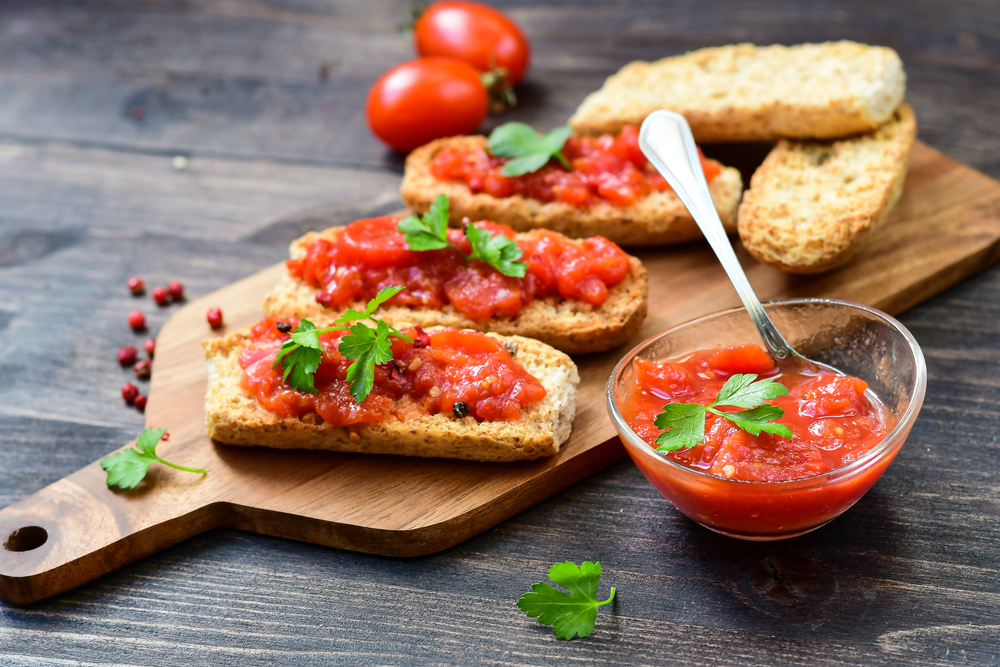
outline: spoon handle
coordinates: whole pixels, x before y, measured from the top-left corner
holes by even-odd
[[[642,124],[639,137],[639,146],[648,159],[666,180],[691,214],[716,254],[758,330],[772,357],[780,362],[792,356],[793,351],[769,318],[749,282],[735,254],[719,217],[704,174],[700,158],[689,126],[683,115],[660,109],[649,115]]]

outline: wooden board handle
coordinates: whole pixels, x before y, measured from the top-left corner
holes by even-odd
[[[211,502],[211,484],[206,476],[177,471],[155,463],[137,488],[125,491],[106,487],[106,472],[95,462],[0,512],[0,599],[17,604],[27,604],[67,590],[210,528],[223,524],[229,511],[228,504]],[[186,443],[177,443],[171,447],[160,447],[159,455],[181,465],[196,466],[198,461],[188,461]]]

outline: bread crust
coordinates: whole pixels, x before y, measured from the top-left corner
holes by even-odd
[[[321,449],[341,452],[451,458],[479,461],[504,462],[535,459],[554,455],[569,437],[576,408],[576,388],[579,382],[578,368],[568,356],[538,341],[517,336],[505,337],[490,334],[502,340],[516,342],[518,349],[516,358],[526,370],[541,381],[547,393],[543,400],[523,407],[518,421],[477,422],[472,416],[458,419],[443,414],[429,415],[420,411],[412,402],[401,406],[406,416],[405,420],[390,414],[378,423],[341,427],[333,426],[312,412],[301,418],[280,418],[260,406],[254,396],[245,394],[240,385],[242,370],[239,364],[239,354],[251,341],[250,328],[203,342],[208,368],[208,388],[206,400],[206,426],[209,437],[226,444],[291,449]],[[325,326],[330,320],[321,320],[316,325]]]
[[[519,335],[537,339],[568,354],[582,354],[609,350],[626,342],[637,332],[646,316],[648,305],[648,275],[638,258],[630,256],[629,272],[622,282],[610,288],[607,301],[599,308],[579,301],[550,298],[538,299],[527,305],[514,318],[493,318],[483,321],[472,320],[450,304],[440,309],[416,309],[399,306],[382,306],[378,312],[380,317],[390,323],[407,322],[425,327],[437,325],[510,335]],[[363,311],[365,303],[359,301],[341,305],[334,310],[325,309],[316,302],[315,296],[318,290],[286,274],[274,289],[264,297],[263,314],[281,317],[313,317],[354,308]],[[321,232],[310,232],[291,243],[290,253],[293,258],[303,254],[310,242],[321,237],[335,241],[343,228],[330,228]],[[526,232],[524,236],[538,235],[538,232]]]
[[[758,261],[792,273],[810,274],[824,272],[847,263],[886,220],[902,192],[911,149],[916,135],[916,122],[911,107],[903,104],[890,121],[872,133],[832,142],[804,142],[780,141],[754,174],[739,210],[739,234],[744,246]]]
[[[427,211],[437,196],[443,193],[450,198],[450,221],[457,226],[464,217],[473,220],[485,219],[508,225],[519,231],[543,228],[553,230],[572,238],[581,238],[600,235],[622,246],[642,246],[675,244],[702,238],[701,232],[685,207],[673,191],[651,193],[627,208],[601,202],[588,207],[578,207],[562,202],[544,202],[518,195],[498,199],[486,193],[473,193],[466,184],[453,181],[441,181],[432,174],[430,167],[434,156],[447,145],[463,150],[485,149],[487,138],[479,135],[446,138],[435,140],[411,152],[407,160],[400,194],[407,206],[420,213]],[[742,180],[738,170],[724,166],[721,174],[712,179],[709,187],[719,215],[728,232],[735,232],[736,212],[742,191]]]
[[[576,132],[586,134],[616,133],[626,124],[638,125],[656,109],[669,109],[685,115],[696,141],[705,142],[774,140],[784,138],[836,138],[873,130],[887,121],[904,99],[905,79],[902,62],[895,50],[845,41],[814,44],[758,46],[745,44],[706,48],[652,62],[634,61],[607,79],[602,88],[588,96],[568,121]]]

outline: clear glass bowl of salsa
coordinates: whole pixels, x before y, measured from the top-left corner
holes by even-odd
[[[675,327],[641,343],[619,362],[608,383],[607,400],[610,416],[630,457],[659,493],[684,514],[706,528],[733,537],[750,540],[775,540],[793,537],[817,529],[846,511],[874,485],[895,457],[909,433],[921,407],[926,389],[926,367],[918,342],[902,324],[879,310],[848,302],[822,299],[799,299],[764,304],[767,311],[790,344],[800,352],[865,381],[888,410],[895,424],[881,442],[852,462],[828,472],[786,481],[746,481],[713,475],[681,464],[663,455],[636,434],[623,415],[622,402],[626,392],[635,389],[637,358],[655,361],[671,359],[699,350],[761,342],[753,324],[743,307],[708,315]]]

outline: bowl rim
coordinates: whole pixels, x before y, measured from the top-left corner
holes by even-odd
[[[741,490],[797,490],[820,486],[862,470],[896,447],[908,434],[925,398],[927,374],[926,363],[920,346],[910,331],[895,318],[878,309],[854,302],[825,298],[799,298],[763,302],[765,307],[818,303],[845,306],[852,309],[865,311],[883,320],[902,335],[906,341],[915,361],[914,391],[906,408],[894,427],[884,439],[863,456],[841,467],[812,476],[779,481],[746,480],[725,478],[689,467],[660,454],[633,431],[619,411],[614,391],[616,381],[630,362],[652,343],[676,331],[710,319],[746,310],[742,305],[704,315],[676,325],[637,344],[615,365],[606,387],[606,401],[612,422],[623,439],[630,454],[635,450],[655,465],[667,465],[681,474],[699,476],[710,482],[742,486]]]

